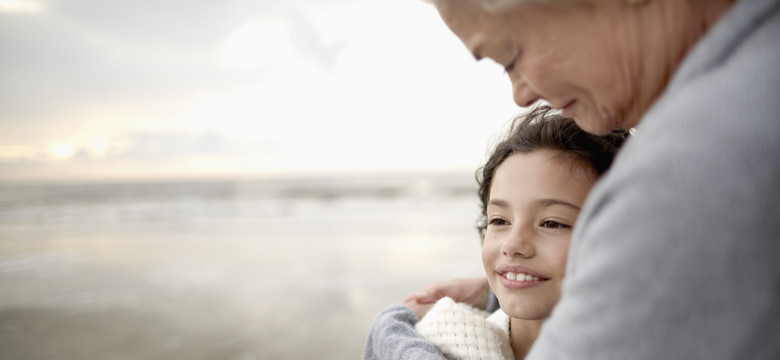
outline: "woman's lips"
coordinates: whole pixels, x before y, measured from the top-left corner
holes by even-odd
[[[572,108],[576,103],[576,100],[572,100],[566,104],[562,107],[561,106],[562,115],[568,117],[573,117],[573,113]]]

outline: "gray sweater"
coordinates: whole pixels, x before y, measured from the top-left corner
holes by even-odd
[[[780,359],[780,0],[740,0],[690,52],[665,91],[641,121],[636,134],[622,149],[609,173],[597,184],[585,204],[572,239],[561,300],[543,328],[527,359]]]
[[[562,297],[527,358],[531,359],[780,359],[780,0],[739,0],[686,57],[664,93],[641,121],[636,135],[625,144],[609,172],[598,182],[585,204],[572,239]],[[413,331],[397,326],[405,313],[407,325],[416,322],[413,312],[395,306],[393,314],[381,313],[372,328],[364,357],[368,359],[445,359]]]

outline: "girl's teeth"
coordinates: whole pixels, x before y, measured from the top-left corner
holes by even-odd
[[[512,272],[507,272],[505,275],[508,280],[517,281],[538,281],[541,279],[538,277],[536,277],[529,274],[525,274],[521,273],[516,274]]]

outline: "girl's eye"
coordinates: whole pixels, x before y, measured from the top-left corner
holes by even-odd
[[[554,229],[569,229],[572,227],[571,226],[551,220],[547,220],[543,222],[542,222],[540,226],[545,228]]]
[[[506,220],[499,218],[494,218],[489,220],[488,225],[495,226],[499,226],[508,225],[508,223]]]

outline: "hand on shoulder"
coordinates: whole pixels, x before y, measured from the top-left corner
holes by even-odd
[[[465,303],[480,309],[484,309],[487,303],[489,292],[489,287],[486,277],[479,278],[463,278],[435,283],[410,296],[403,301],[403,305],[411,308],[420,320],[432,308],[436,301],[444,297],[451,297],[454,301]]]

